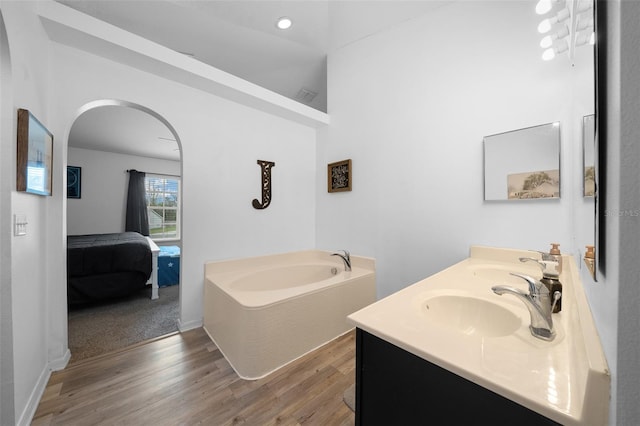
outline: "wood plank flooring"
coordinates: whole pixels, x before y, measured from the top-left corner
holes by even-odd
[[[117,352],[79,362],[52,374],[31,425],[307,425],[354,425],[354,415],[343,401],[343,393],[355,380],[355,332],[350,332],[260,380],[247,381],[240,378],[201,328],[160,339]]]

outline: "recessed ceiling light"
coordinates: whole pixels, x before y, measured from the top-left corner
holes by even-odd
[[[292,25],[292,21],[290,18],[286,17],[280,17],[277,21],[276,25],[278,29],[284,30],[289,29]]]

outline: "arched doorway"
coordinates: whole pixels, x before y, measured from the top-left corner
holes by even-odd
[[[179,317],[180,277],[179,271],[181,239],[181,199],[180,192],[182,168],[181,147],[178,135],[170,124],[159,114],[141,105],[117,100],[102,100],[88,103],[80,109],[70,129],[68,141],[67,201],[66,216],[68,235],[100,235],[123,232],[129,171],[134,169],[145,173],[149,216],[155,216],[149,237],[162,249],[170,249],[173,275],[169,282],[160,280],[160,299],[150,300],[150,287],[126,297],[69,306],[68,337],[72,363],[176,331]],[[162,220],[157,225],[159,214]]]

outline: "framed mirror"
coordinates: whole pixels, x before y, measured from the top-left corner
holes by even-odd
[[[608,105],[607,101],[608,61],[611,54],[607,46],[608,22],[606,13],[607,9],[606,0],[594,0],[594,9],[595,43],[594,49],[595,65],[595,108],[594,129],[595,161],[594,228],[594,249],[593,260],[590,271],[594,281],[598,281],[598,276],[606,276],[605,248],[606,244],[606,221],[607,155],[607,140],[606,136]]]
[[[484,148],[484,201],[538,199],[547,199],[560,198],[560,122],[554,122],[487,136],[483,138]]]
[[[595,193],[595,114],[583,116],[582,129],[583,153],[583,197],[593,197]]]

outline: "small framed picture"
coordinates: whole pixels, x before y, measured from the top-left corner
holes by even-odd
[[[38,195],[52,196],[53,148],[53,136],[40,121],[26,109],[18,109],[17,150],[17,190]]]
[[[328,169],[327,173],[328,181],[328,192],[337,192],[352,191],[352,163],[351,159],[341,161],[328,164]]]
[[[77,199],[81,199],[81,167],[71,166],[67,166],[67,198]]]

